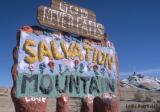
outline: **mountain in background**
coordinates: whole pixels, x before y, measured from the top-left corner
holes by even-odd
[[[154,76],[150,75],[142,74],[138,74],[135,72],[131,75],[130,75],[126,78],[122,80],[121,81],[121,87],[130,88],[130,87],[140,89],[152,91],[160,91],[160,79],[156,77],[153,75]]]

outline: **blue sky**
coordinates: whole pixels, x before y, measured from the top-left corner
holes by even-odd
[[[119,58],[120,65],[120,69],[121,73],[126,73],[134,71],[143,71],[147,70],[160,69],[160,0],[64,0],[66,1],[92,10],[96,12],[97,16],[97,21],[101,23],[105,26],[106,32],[110,35],[109,39],[115,44]],[[50,6],[51,0],[1,0],[0,7],[0,35],[1,39],[0,44],[0,86],[12,86],[11,73],[11,67],[13,63],[12,54],[12,50],[16,43],[16,33],[19,28],[24,25],[39,25],[36,18],[38,6],[43,5]]]

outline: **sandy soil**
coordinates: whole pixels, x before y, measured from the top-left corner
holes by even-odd
[[[130,105],[134,104],[138,105],[139,104],[143,106],[144,104],[148,104],[150,105],[155,104],[158,100],[158,105],[160,105],[160,92],[156,93],[157,92],[152,92],[142,91],[138,92],[143,99],[146,99],[147,97],[152,99],[152,102],[137,102],[133,101],[135,98],[135,94],[137,94],[137,90],[129,89],[127,89],[121,88],[121,112],[125,112],[129,109],[126,109],[126,105]],[[12,100],[10,96],[10,90],[8,90],[8,92],[4,94],[4,92],[2,91],[0,91],[0,112],[15,112],[13,102],[12,104]],[[70,102],[70,112],[79,112],[81,107],[81,103],[80,99],[71,99]],[[52,99],[48,100],[48,106],[47,110],[49,110],[46,112],[55,112],[56,108],[56,101],[55,99]],[[148,112],[155,109],[152,108],[152,109],[147,108],[143,109],[145,108],[140,109],[140,108],[137,109],[133,108],[135,109],[131,111],[134,112]]]
[[[16,112],[14,110],[14,106],[10,97],[4,96],[0,96],[0,112]]]

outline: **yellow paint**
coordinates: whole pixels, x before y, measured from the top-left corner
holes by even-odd
[[[74,46],[73,51],[71,54],[71,59],[74,60],[76,58],[74,57],[79,57],[79,60],[82,61],[83,61],[83,57],[81,49],[79,44],[75,44],[75,48]]]
[[[108,69],[111,70],[112,70],[112,66],[114,63],[114,57],[111,56],[110,58],[108,54],[106,54],[105,64],[109,65],[108,66]]]
[[[30,47],[35,47],[35,41],[28,39],[25,41],[24,47],[23,47],[25,52],[27,52],[25,53],[29,55],[27,56],[25,56],[24,61],[25,61],[30,64],[32,64],[38,61],[38,59],[36,51],[35,51]]]
[[[84,45],[84,47],[82,48],[84,48],[86,52],[85,59],[86,61],[90,61],[90,60],[91,56],[90,58],[91,52],[92,50],[93,52],[93,48],[92,47],[88,45]]]
[[[59,53],[58,49],[55,42],[53,40],[51,43],[51,48],[54,59],[59,60],[64,58],[64,55]]]
[[[67,48],[66,43],[64,42],[62,42],[61,45],[62,50],[66,59],[70,58],[71,54],[72,53],[74,48],[76,44],[75,43],[71,43],[68,49]]]
[[[52,55],[51,51],[48,47],[44,41],[41,41],[39,44],[38,48],[38,52],[39,60],[42,61],[43,61],[44,57],[45,56],[46,56],[50,59],[52,59]]]
[[[104,52],[100,51],[98,51],[97,64],[102,65],[105,63],[106,55]]]
[[[114,63],[115,63],[114,56],[110,56],[104,52],[95,48],[92,48],[92,46],[88,45],[87,44],[81,47],[80,44],[74,42],[68,45],[68,48],[65,41],[60,43],[60,48],[57,47],[56,42],[52,41],[51,41],[50,45],[50,49],[44,41],[41,41],[38,45],[38,53],[31,48],[36,46],[36,45],[35,41],[28,39],[25,42],[24,47],[24,51],[28,54],[24,59],[27,63],[32,64],[38,61],[39,58],[39,61],[43,61],[44,57],[45,56],[49,58],[50,59],[60,60],[66,58],[66,59],[70,59],[74,60],[77,56],[81,62],[82,61],[83,61],[85,57],[85,61],[89,62],[91,61],[96,64],[101,65],[102,65],[106,64],[109,70],[111,70]],[[82,48],[84,49],[86,53],[83,56],[82,52]],[[59,49],[61,49],[63,53],[61,53],[60,54]],[[93,57],[91,57],[91,55],[93,52]]]
[[[93,58],[93,63],[97,63],[98,51],[95,47],[94,49]]]

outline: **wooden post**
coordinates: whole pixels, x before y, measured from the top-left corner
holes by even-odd
[[[119,98],[113,96],[109,96],[109,93],[107,97],[106,94],[104,97],[103,94],[100,98],[99,96],[94,99],[94,112],[120,112],[119,107]]]
[[[69,112],[69,96],[67,94],[63,94],[61,97],[57,98],[56,111],[57,112]]]
[[[118,98],[114,98],[112,99],[111,112],[120,112],[120,106],[119,108],[120,104],[119,99]]]
[[[110,111],[111,109],[111,104],[109,99],[107,99],[105,100],[100,97],[95,97],[94,100],[94,112],[112,112]]]
[[[93,112],[93,96],[87,96],[82,99],[82,103],[81,112]]]

